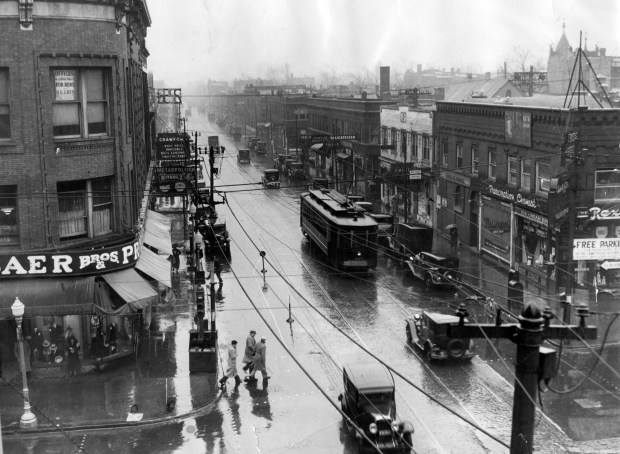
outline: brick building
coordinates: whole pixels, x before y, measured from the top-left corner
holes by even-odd
[[[47,326],[55,321],[64,331],[70,326],[84,348],[100,333],[102,343],[114,326],[118,331],[113,337],[119,341],[131,329],[120,317],[130,307],[142,307],[158,295],[149,283],[132,268],[140,261],[142,241],[137,229],[145,217],[144,194],[151,160],[152,106],[149,102],[149,85],[145,68],[148,55],[145,39],[151,18],[145,1],[121,2],[115,0],[40,2],[0,1],[0,152],[3,164],[0,169],[0,278],[4,290],[0,305],[0,319],[11,319],[10,306],[17,295],[26,305],[26,336],[36,327],[47,335]],[[140,300],[129,299],[117,274],[122,273],[144,292]],[[13,330],[0,329],[4,334],[0,342],[5,347]]]

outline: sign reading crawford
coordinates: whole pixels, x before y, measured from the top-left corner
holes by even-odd
[[[50,277],[87,275],[103,272],[115,271],[133,266],[140,256],[140,245],[138,241],[132,239],[130,242],[112,247],[98,249],[91,251],[80,251],[32,253],[21,253],[9,255],[0,255],[0,280],[4,278],[33,276],[42,277]]]
[[[157,159],[161,161],[173,161],[184,162],[189,156],[189,137],[187,134],[177,133],[157,133],[156,143]]]

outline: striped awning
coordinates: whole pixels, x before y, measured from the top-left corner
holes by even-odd
[[[147,248],[142,248],[140,255],[135,267],[166,286],[171,288],[171,262],[164,257],[154,252]]]

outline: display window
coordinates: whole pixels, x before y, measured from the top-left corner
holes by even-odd
[[[493,198],[482,196],[481,245],[481,249],[509,263],[510,263],[510,247],[512,234],[511,223],[511,209],[510,205]]]

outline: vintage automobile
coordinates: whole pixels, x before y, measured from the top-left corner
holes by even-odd
[[[306,177],[303,164],[304,163],[297,161],[289,163],[288,173],[288,177],[292,180],[298,181],[305,180]]]
[[[207,207],[204,209],[201,208],[197,210],[197,216],[199,220],[199,230],[205,242],[209,241],[213,234],[215,235],[215,247],[214,252],[218,255],[225,255],[226,257],[230,257],[230,239],[227,230],[226,221],[220,213],[214,225],[211,227],[209,223],[208,218],[211,208]]]
[[[261,154],[267,153],[266,152],[266,142],[264,141],[258,140],[256,143],[256,147],[255,152]]]
[[[267,188],[280,188],[279,173],[278,169],[267,169],[263,171],[262,180],[262,185]]]
[[[249,137],[247,141],[248,149],[251,151],[256,151],[256,145],[259,139],[258,137]]]
[[[393,232],[394,226],[394,218],[393,214],[368,212],[367,215],[371,217],[377,221],[378,225],[378,231],[377,242],[379,246],[389,247],[389,240],[390,236]]]
[[[414,277],[421,279],[429,289],[437,287],[448,289],[455,289],[455,280],[458,280],[460,276],[459,271],[459,261],[458,257],[442,257],[429,252],[421,252],[410,257],[405,262],[411,271]]]
[[[474,344],[472,340],[468,338],[452,338],[447,335],[448,324],[455,324],[459,322],[459,318],[454,315],[449,315],[433,312],[423,311],[419,314],[416,314],[406,320],[406,334],[408,342],[412,343],[419,347],[424,353],[426,359],[430,361],[435,360],[454,359],[471,360],[474,355],[473,350]]]
[[[393,232],[388,239],[389,241],[389,248],[393,255],[401,259],[406,260],[411,256],[422,251],[431,251],[433,242],[433,229],[425,225],[417,223],[397,223],[394,227]]]
[[[376,361],[372,363],[354,363],[343,366],[343,378],[344,392],[338,396],[342,411],[349,419],[345,418],[345,426],[354,436],[360,451],[367,447],[379,452],[411,452],[414,427],[410,422],[399,420],[396,415],[395,392],[395,384],[391,372],[384,366]],[[369,438],[370,443],[362,434]]]
[[[248,149],[239,149],[237,159],[238,163],[243,164],[249,164],[250,162],[250,150]]]

